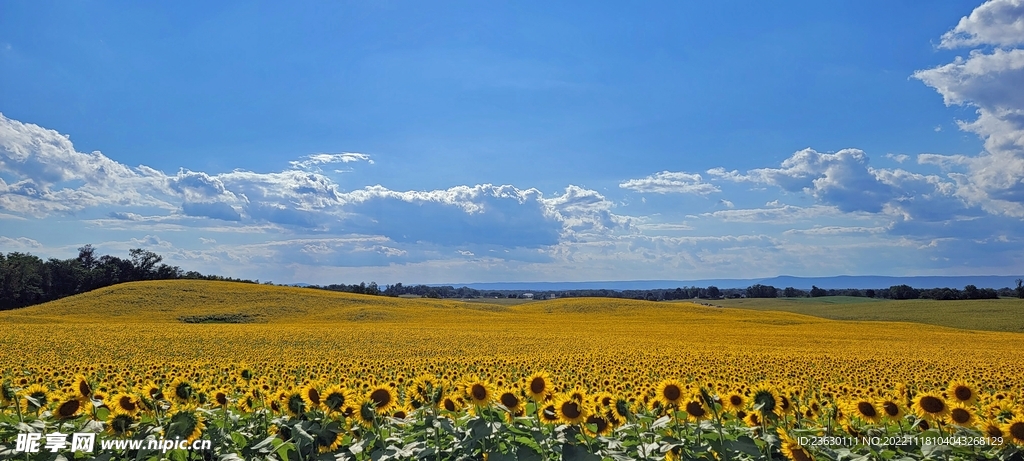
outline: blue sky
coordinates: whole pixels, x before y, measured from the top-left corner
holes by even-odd
[[[25,251],[45,257],[73,257],[86,242],[111,255],[142,246],[187,269],[286,283],[549,281],[734,278],[786,275],[1016,275],[1024,272],[1024,38],[1024,1],[998,0],[987,2],[785,2],[647,2],[639,6],[608,3],[492,2],[224,3],[4,2],[0,19],[0,252]]]

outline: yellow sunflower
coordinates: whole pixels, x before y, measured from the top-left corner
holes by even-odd
[[[510,390],[506,390],[498,394],[497,401],[511,413],[519,413],[523,406],[523,400],[514,392]]]
[[[813,461],[814,458],[807,449],[800,445],[796,440],[791,437],[781,428],[779,428],[778,433],[780,437],[780,450],[787,459],[794,461]]]
[[[613,426],[607,415],[606,415],[595,412],[586,417],[583,426],[582,424],[583,431],[592,437],[608,435],[612,432]]]
[[[92,387],[84,375],[79,374],[75,376],[74,385],[74,390],[78,398],[87,400],[91,399],[93,395],[93,391]]]
[[[744,409],[746,405],[746,397],[740,392],[736,391],[732,391],[725,396],[722,400],[722,405],[724,410],[734,413]]]
[[[314,382],[307,385],[301,389],[301,396],[306,405],[306,410],[311,410],[320,408],[322,402],[319,383]]]
[[[52,413],[53,417],[60,419],[71,419],[90,411],[90,405],[89,400],[82,399],[77,393],[66,393],[55,398],[56,405]]]
[[[322,403],[325,409],[330,413],[339,413],[345,405],[354,399],[349,391],[339,385],[333,385],[325,390],[322,397]]]
[[[972,405],[978,401],[977,393],[974,388],[963,380],[955,380],[950,382],[946,390],[946,394],[951,401],[955,402],[959,402],[965,405]]]
[[[993,441],[998,442],[997,445],[1004,445],[1007,440],[1004,431],[1000,424],[996,421],[989,419],[979,423],[976,427],[985,437],[987,437]]]
[[[397,398],[393,390],[388,386],[376,386],[367,394],[366,401],[374,405],[376,413],[381,414],[387,413],[394,407],[398,405]]]
[[[190,382],[182,377],[177,377],[171,382],[170,389],[170,397],[175,401],[179,403],[189,403],[196,395],[195,388]]]
[[[587,407],[583,403],[572,398],[568,395],[563,395],[556,399],[554,405],[556,413],[560,421],[565,424],[578,424],[586,420],[589,412]]]
[[[440,405],[440,408],[445,411],[453,413],[459,411],[463,406],[459,399],[453,394],[449,394],[442,398]]]
[[[166,433],[167,438],[179,438],[186,439],[190,444],[198,439],[206,428],[203,416],[191,405],[181,405],[171,410],[168,427]]]
[[[755,389],[752,393],[751,402],[754,410],[758,410],[763,416],[776,414],[782,412],[781,407],[781,398],[776,390],[763,386]]]
[[[973,411],[962,402],[958,402],[951,405],[950,406],[949,412],[946,417],[946,422],[952,424],[964,427],[974,426],[977,419]]]
[[[902,419],[905,414],[905,410],[903,406],[898,403],[897,399],[885,398],[879,402],[879,406],[882,411],[882,416],[891,421],[897,421]]]
[[[421,405],[437,406],[444,395],[444,390],[441,381],[432,375],[426,374],[416,377],[411,384],[411,392],[408,392],[408,397],[411,403]]]
[[[20,392],[20,403],[22,411],[28,413],[36,412],[46,407],[52,398],[48,388],[40,384],[33,384]]]
[[[533,374],[526,379],[526,384],[525,388],[527,396],[537,402],[541,402],[545,400],[546,397],[552,393],[552,381],[549,374],[544,371],[540,371]]]
[[[1024,416],[1020,416],[1018,415],[1002,426],[1005,441],[1013,443],[1020,446],[1024,446]]]
[[[684,398],[684,388],[678,381],[671,379],[664,379],[657,385],[656,400],[666,407],[678,407]]]
[[[846,409],[846,413],[852,416],[857,417],[868,423],[875,424],[880,422],[884,413],[873,399],[864,397],[855,400],[849,403]]]
[[[229,392],[223,389],[216,389],[210,392],[212,401],[215,405],[225,409],[230,403]]]
[[[116,407],[110,409],[110,412],[106,421],[106,433],[111,436],[124,437],[130,436],[133,432],[138,419],[134,414],[128,413]]]
[[[760,411],[752,411],[743,418],[743,421],[750,427],[759,427],[763,424],[763,420]]]
[[[473,379],[464,385],[465,394],[473,405],[478,406],[486,406],[493,400],[494,396],[489,382],[479,379]]]
[[[936,393],[923,393],[915,397],[912,404],[912,407],[917,415],[923,419],[942,420],[949,412],[949,406],[942,397],[942,396]]]
[[[540,420],[548,424],[554,424],[560,421],[558,413],[554,402],[549,402],[538,407],[539,415]]]
[[[692,393],[689,398],[683,400],[682,408],[688,416],[688,419],[695,421],[699,421],[707,419],[711,417],[711,412],[706,405],[700,395],[696,393]]]
[[[292,391],[285,396],[282,406],[285,413],[293,417],[298,417],[306,412],[306,404],[302,397],[301,391]]]

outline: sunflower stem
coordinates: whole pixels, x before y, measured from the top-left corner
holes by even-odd
[[[724,436],[722,428],[722,421],[719,415],[719,412],[714,402],[710,397],[710,393],[702,387],[701,392],[706,400],[707,399],[715,417],[716,429],[719,436],[719,446],[722,447],[722,454],[724,457],[725,461],[731,461],[728,451],[724,447]]]

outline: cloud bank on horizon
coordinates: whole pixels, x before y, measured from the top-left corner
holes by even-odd
[[[1024,76],[1024,1],[992,0],[976,8],[939,39],[938,48],[967,52],[950,63],[915,71],[911,78],[937,91],[946,105],[973,109],[974,119],[956,121],[962,131],[980,137],[985,151],[975,155],[922,153],[910,156],[868,152],[852,147],[830,152],[804,148],[773,164],[723,165],[702,171],[653,171],[645,177],[621,177],[614,188],[583,187],[588,178],[566,178],[563,188],[543,191],[524,177],[521,184],[453,184],[443,189],[403,190],[362,182],[361,172],[380,167],[375,152],[314,153],[293,159],[276,171],[203,172],[185,168],[170,172],[76,149],[69,136],[53,129],[0,116],[0,251],[26,251],[43,256],[70,257],[78,246],[93,242],[102,252],[121,253],[142,245],[183,268],[281,282],[327,283],[368,281],[418,283],[547,280],[695,279],[699,278],[858,274],[903,275],[1019,274],[1024,271]]]

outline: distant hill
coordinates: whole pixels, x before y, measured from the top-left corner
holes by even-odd
[[[778,276],[769,278],[747,279],[659,280],[613,281],[571,282],[510,282],[437,284],[458,287],[465,286],[479,290],[533,290],[542,291],[606,289],[613,290],[644,290],[696,286],[700,287],[715,286],[721,289],[732,288],[744,288],[756,284],[772,285],[778,288],[792,287],[806,290],[814,286],[825,289],[843,289],[847,288],[866,289],[887,288],[891,286],[904,284],[921,289],[950,287],[962,289],[965,285],[974,285],[980,288],[999,288],[1016,286],[1015,280],[1023,276],[916,276],[904,277],[882,276],[850,276],[810,277]]]

